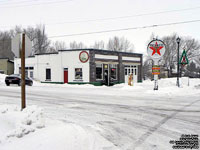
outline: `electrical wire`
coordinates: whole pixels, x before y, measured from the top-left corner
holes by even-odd
[[[0,7],[1,8],[11,8],[24,7],[30,7],[40,5],[47,5],[59,3],[63,3],[73,1],[75,0],[65,0],[61,1],[56,1],[50,2],[52,1],[40,3],[36,3],[24,5],[18,5],[10,6]]]
[[[192,23],[196,22],[200,22],[200,20],[190,20],[190,21],[174,22],[172,23],[158,24],[146,26],[142,26],[129,28],[116,29],[110,30],[99,31],[93,32],[77,33],[73,34],[60,35],[50,36],[47,38],[57,38],[64,37],[73,36],[88,35],[95,34],[106,33],[113,32],[124,31],[131,30],[142,29],[151,28],[165,26],[175,25],[182,24]]]
[[[13,3],[12,0],[9,0],[12,2],[7,1],[0,1],[0,6],[6,6],[11,5],[15,5],[27,3],[32,3],[36,2],[34,3],[43,2],[48,2],[46,3],[54,1],[56,0],[47,0],[43,1],[39,0],[24,0],[18,1],[16,2],[15,0]]]
[[[67,24],[76,23],[83,23],[87,22],[86,23],[90,22],[105,21],[113,20],[124,19],[136,17],[139,17],[153,15],[162,14],[176,12],[186,11],[191,10],[200,9],[200,6],[196,6],[198,7],[193,7],[181,9],[172,10],[164,11],[157,12],[147,13],[132,15],[127,16],[113,17],[107,18],[95,19],[83,20],[73,21],[53,23],[49,23],[45,24],[46,26],[55,25]],[[14,26],[1,26],[1,28],[9,28]],[[67,1],[71,1],[73,0],[69,0]]]
[[[112,30],[106,30],[102,31],[90,32],[80,33],[70,34],[60,35],[48,36],[48,38],[59,38],[64,37],[75,36],[88,35],[95,34],[106,33],[113,32],[124,31],[133,30],[142,29],[153,28],[165,26],[169,26],[182,24],[186,24],[191,23],[200,22],[200,18],[199,20],[192,20],[179,22],[175,22],[162,24],[158,24],[146,26],[142,26],[129,28],[116,29]],[[5,40],[0,40],[1,41],[7,41]]]
[[[193,7],[181,9],[169,10],[165,11],[153,12],[149,13],[145,13],[133,15],[124,16],[116,17],[105,18],[99,19],[92,19],[86,20],[70,21],[66,22],[54,23],[50,23],[46,25],[49,25],[63,24],[76,23],[80,23],[89,22],[104,21],[111,20],[124,19],[136,17],[146,16],[153,15],[164,14],[166,13],[179,12],[191,10],[200,9],[200,6],[196,6],[198,7]]]
[[[40,0],[31,0],[33,1],[30,0],[26,1],[28,0],[24,1],[19,1],[15,2],[17,1],[11,2],[14,0],[11,0],[7,1],[0,1],[0,6],[5,5],[10,5],[23,3],[30,2],[36,2]]]

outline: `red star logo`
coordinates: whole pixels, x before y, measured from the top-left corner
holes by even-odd
[[[161,55],[160,50],[164,47],[162,46],[158,46],[157,41],[154,47],[151,47],[149,48],[153,50],[152,55],[152,56],[156,53],[160,55]]]

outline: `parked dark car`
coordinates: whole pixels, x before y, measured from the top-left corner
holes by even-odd
[[[8,87],[10,84],[16,84],[20,86],[21,84],[21,75],[17,74],[12,74],[14,75],[10,75],[5,78],[5,82]],[[33,82],[30,78],[26,77],[25,80],[25,84],[31,86],[33,85]]]

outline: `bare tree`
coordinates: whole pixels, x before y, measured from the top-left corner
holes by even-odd
[[[95,46],[90,46],[93,47],[95,49],[104,49],[105,48],[105,44],[104,41],[96,41],[94,45]]]
[[[172,71],[175,67],[177,63],[177,44],[176,40],[178,36],[177,34],[174,34],[170,36],[166,36],[162,38],[162,39],[165,44],[165,48],[166,48],[164,56],[163,55],[164,63],[165,67],[169,70],[169,75],[167,76],[171,76],[172,72]],[[182,44],[181,42],[180,44]]]
[[[37,27],[35,29],[35,37],[33,41],[34,54],[35,53],[43,53],[47,52],[50,45],[50,41],[49,41],[45,32],[45,26],[43,25],[37,25]]]
[[[66,43],[62,41],[57,41],[53,43],[53,46],[52,46],[55,51],[67,49]]]
[[[49,51],[50,47],[50,41],[47,36],[45,32],[45,25],[36,25],[36,27],[35,28],[31,27],[26,28],[28,29],[23,29],[23,30],[33,43],[33,54],[40,53],[47,53]]]
[[[129,41],[123,37],[120,38],[116,36],[110,39],[109,40],[107,45],[107,49],[109,50],[118,51],[130,52],[131,50],[133,53],[133,44],[129,43],[131,42]]]
[[[172,34],[174,35],[168,36],[163,37],[163,40],[166,46],[166,51],[164,56],[165,64],[169,69],[170,67],[170,71],[171,73],[171,69],[175,67],[177,64],[177,44],[176,40],[178,36],[177,34]],[[180,58],[182,53],[185,48],[187,55],[189,61],[191,61],[197,58],[200,54],[200,45],[199,41],[195,40],[194,38],[188,37],[180,37],[181,41],[180,42],[180,47],[179,58]]]
[[[182,43],[182,49],[185,49],[189,60],[194,60],[194,59],[199,57],[200,55],[200,42],[194,39],[195,38],[187,37],[183,37],[182,41],[183,45]]]
[[[148,55],[145,61],[144,60],[143,68],[143,72],[144,80],[149,79],[153,78],[152,77],[152,69],[153,61],[152,60]]]
[[[14,57],[14,55],[12,51],[11,50],[11,37],[10,32],[6,31],[4,32],[0,32],[0,58],[8,58],[12,60]]]
[[[23,29],[23,30],[27,36],[28,36],[31,41],[35,40],[36,36],[35,35],[36,30],[35,32],[36,29],[32,27],[28,26],[30,27],[27,27],[27,29]]]
[[[87,46],[86,46],[81,42],[78,43],[75,41],[71,42],[70,43],[70,49],[80,49],[87,48]]]

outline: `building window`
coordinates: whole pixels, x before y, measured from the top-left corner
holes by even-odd
[[[125,68],[125,75],[129,74],[127,72],[127,68]]]
[[[29,70],[34,70],[34,67],[28,67]]]
[[[33,75],[33,71],[30,71],[30,78],[31,78],[35,77]]]
[[[103,65],[101,64],[96,64],[96,79],[103,79],[103,70],[102,72],[103,68]]]
[[[21,74],[21,67],[19,67],[19,74]]]
[[[28,77],[28,70],[25,70],[25,77]]]
[[[83,78],[82,73],[82,68],[75,68],[75,79],[82,79]]]
[[[26,77],[29,77],[33,78],[33,73],[34,67],[25,67],[25,75]],[[21,67],[19,67],[19,74],[21,74]],[[32,72],[32,73],[31,74],[31,72]],[[28,75],[29,75],[30,76],[28,76]]]
[[[47,68],[49,69],[46,69],[46,80],[51,80],[51,69]]]
[[[115,80],[117,79],[117,65],[116,64],[112,64],[111,66],[110,64],[111,70],[111,78]]]

